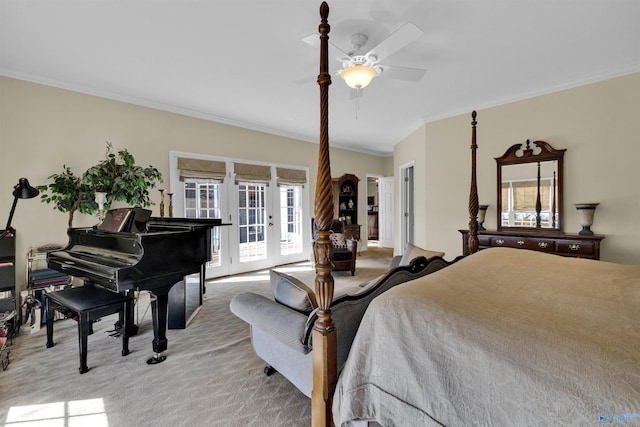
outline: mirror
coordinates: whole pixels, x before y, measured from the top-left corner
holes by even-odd
[[[563,157],[566,149],[557,150],[545,141],[533,141],[528,140],[523,144],[516,144],[510,147],[502,157],[496,158],[497,166],[497,204],[499,211],[497,218],[497,226],[498,230],[514,229],[536,231],[562,231],[563,191]]]

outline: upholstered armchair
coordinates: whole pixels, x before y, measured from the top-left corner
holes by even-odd
[[[317,316],[317,306],[314,292],[297,279],[271,269],[271,282],[273,299],[249,292],[238,294],[231,300],[230,307],[231,311],[250,325],[252,344],[257,355],[269,365],[264,369],[267,376],[278,371],[303,393],[310,398],[312,389],[312,351],[311,332]],[[335,298],[331,306],[332,318],[340,332],[337,337],[338,371],[344,365],[363,315],[369,304],[375,297],[397,285],[441,269],[450,263],[439,257],[428,260],[422,255],[412,260],[410,264],[397,267],[371,281],[349,289]]]
[[[355,274],[357,254],[357,241],[355,240],[345,238],[343,231],[343,224],[341,221],[334,219],[331,226],[332,233],[330,236],[332,242],[333,250],[332,261],[334,265],[333,271],[350,271],[352,276]],[[315,243],[317,238],[315,221],[312,218],[312,230],[313,236],[312,247],[314,259],[314,263],[317,264],[317,261],[315,257]]]

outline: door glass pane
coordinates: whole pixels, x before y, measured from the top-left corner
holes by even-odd
[[[239,242],[240,262],[247,262],[267,258],[265,224],[266,213],[264,203],[265,199],[266,185],[262,184],[248,183],[239,183],[238,187],[239,197],[238,215],[239,221]]]
[[[211,180],[185,179],[185,217],[190,218],[221,218],[220,195],[220,181]],[[216,267],[221,265],[220,227],[214,227],[211,231],[211,247],[212,259],[207,263],[207,267]]]
[[[298,186],[280,186],[280,210],[281,226],[280,247],[281,255],[288,255],[302,252],[302,210],[301,199],[302,187]]]

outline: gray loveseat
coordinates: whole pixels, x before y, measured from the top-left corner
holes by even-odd
[[[250,325],[253,348],[258,356],[271,366],[265,368],[265,373],[269,374],[275,370],[283,375],[303,393],[310,398],[312,389],[312,352],[311,331],[316,318],[315,294],[308,287],[296,279],[272,270],[272,285],[275,300],[256,294],[248,292],[236,295],[230,303],[231,311]],[[338,370],[340,371],[346,360],[352,343],[365,311],[373,298],[395,286],[441,269],[451,263],[438,256],[428,259],[419,255],[408,264],[395,267],[382,276],[367,283],[356,286],[334,300],[331,306],[333,320],[339,332],[337,339],[337,350]]]

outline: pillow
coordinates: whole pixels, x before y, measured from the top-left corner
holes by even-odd
[[[270,270],[270,279],[273,295],[276,301],[301,313],[309,314],[317,305],[315,293],[301,281],[293,277],[274,270]]]
[[[346,247],[346,241],[344,235],[345,234],[332,232],[330,235],[330,238],[333,246],[338,248],[342,248]]]
[[[444,257],[445,253],[423,249],[414,245],[408,242],[399,264],[400,266],[409,265],[411,261],[415,258],[419,256],[423,256],[428,259],[437,256]]]

